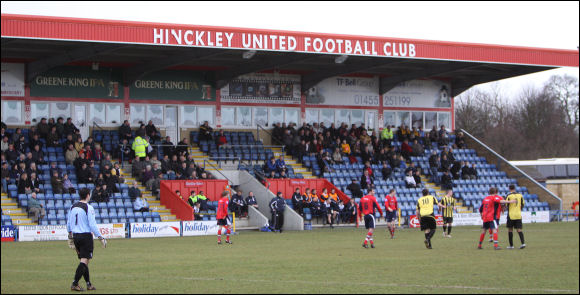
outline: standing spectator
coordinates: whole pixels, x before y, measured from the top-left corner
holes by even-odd
[[[140,158],[140,160],[144,160],[147,155],[147,147],[149,147],[149,143],[144,139],[142,137],[143,135],[140,131],[139,133],[136,137],[132,145],[132,150],[134,151],[135,155],[135,156]]]
[[[7,188],[8,184],[10,181],[10,171],[8,168],[8,163],[5,161],[3,161],[2,164],[1,173],[2,193],[8,193],[8,189]]]
[[[60,178],[58,172],[56,171],[54,171],[51,178],[51,184],[53,192],[53,193],[57,194],[61,194],[64,192],[63,183],[63,179]]]
[[[443,189],[452,190],[453,188],[453,182],[452,178],[449,174],[449,171],[446,170],[441,178],[441,186]]]
[[[69,135],[74,135],[76,131],[80,131],[79,130],[72,122],[72,118],[69,117],[64,125],[64,134],[68,136]]]
[[[135,200],[134,203],[134,211],[143,212],[149,212],[149,205],[147,201],[143,198],[141,194],[139,194]]]
[[[174,149],[175,149],[174,145],[171,141],[171,140],[170,136],[166,136],[165,140],[162,142],[163,148],[162,148],[164,156],[172,156],[174,153]]]
[[[204,121],[203,125],[200,126],[199,130],[199,134],[198,138],[201,142],[203,140],[207,141],[211,141],[213,138],[213,130],[209,125],[208,121]]]
[[[272,216],[272,223],[274,226],[274,230],[278,231],[282,234],[282,229],[284,222],[284,213],[285,207],[286,205],[281,192],[278,192],[276,197],[271,200],[269,204],[271,210]]]
[[[354,198],[351,198],[349,202],[345,207],[343,211],[343,213],[341,217],[343,223],[350,223],[352,219],[352,221],[356,220],[357,212],[357,205]]]
[[[438,135],[439,140],[438,143],[440,147],[443,146],[447,146],[449,143],[449,138],[447,130],[446,130],[444,125],[441,125]]]
[[[465,137],[463,132],[459,131],[461,132],[458,132],[456,137],[455,140],[455,144],[456,148],[460,149],[464,149],[467,148],[465,141]]]
[[[37,223],[44,218],[46,212],[42,204],[37,200],[37,196],[36,192],[32,192],[27,204],[29,213],[33,214],[32,215],[32,221],[33,223]]]
[[[355,198],[362,198],[363,194],[361,186],[358,182],[357,179],[352,179],[352,183],[347,186],[347,188],[351,193],[354,199]]]
[[[382,130],[381,135],[381,140],[383,141],[383,145],[386,146],[390,147],[394,136],[393,131],[392,131],[390,126],[388,126]]]
[[[37,128],[39,136],[42,138],[46,139],[50,131],[49,124],[48,126],[46,118],[41,118],[41,121],[37,124]]]

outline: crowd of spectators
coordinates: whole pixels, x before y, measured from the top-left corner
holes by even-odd
[[[322,218],[324,224],[328,224],[332,227],[333,224],[346,223],[350,223],[355,221],[357,213],[357,206],[353,197],[347,204],[344,204],[342,200],[340,200],[334,188],[329,192],[325,187],[319,195],[315,189],[306,188],[304,192],[301,192],[300,188],[296,188],[296,189],[292,196],[292,203],[295,211],[304,217],[306,207],[310,210],[312,217]]]

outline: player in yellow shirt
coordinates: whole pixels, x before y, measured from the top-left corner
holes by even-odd
[[[418,218],[420,218],[421,231],[424,231],[426,240],[424,242],[427,249],[432,249],[431,240],[435,233],[436,229],[436,221],[434,213],[434,208],[435,204],[440,205],[436,198],[430,195],[428,189],[422,189],[422,197],[418,199],[417,204],[416,214]]]
[[[446,194],[441,200],[441,206],[443,213],[443,237],[451,238],[451,232],[453,220],[453,213],[455,206],[455,200],[453,197],[453,190],[447,190]],[[447,229],[447,234],[446,232]]]
[[[521,244],[520,249],[524,249],[526,246],[522,229],[522,218],[521,211],[524,206],[524,199],[522,195],[516,192],[514,184],[510,184],[509,187],[510,193],[506,196],[506,200],[508,204],[508,213],[506,226],[508,229],[508,237],[510,246],[506,249],[514,249],[513,244],[513,228],[515,227],[517,231],[520,238]]]

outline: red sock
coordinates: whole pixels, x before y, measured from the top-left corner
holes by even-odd
[[[494,242],[497,243],[498,241],[498,235],[499,234],[495,233],[493,235]]]
[[[396,228],[394,226],[392,229],[392,235],[394,236]]]
[[[485,237],[485,233],[482,233],[480,236],[479,244],[480,242],[480,245],[483,241]]]
[[[492,229],[490,228],[489,230],[490,238],[493,233]]]
[[[229,227],[226,227],[226,241],[230,242],[229,241],[230,239],[230,235],[231,231]]]
[[[218,229],[218,242],[221,242],[221,229],[222,228]]]

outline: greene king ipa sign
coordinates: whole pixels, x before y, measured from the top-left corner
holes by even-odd
[[[168,100],[184,100],[207,101],[215,101],[216,97],[216,91],[211,82],[212,78],[208,77],[209,73],[180,70],[172,71],[160,71],[144,75],[143,77],[133,82],[130,86],[130,99],[137,99]]]
[[[122,75],[120,70],[113,68],[100,67],[98,70],[94,70],[90,67],[84,67],[65,66],[52,69],[35,77],[32,81],[30,85],[31,96],[48,97],[90,98],[122,98]]]

